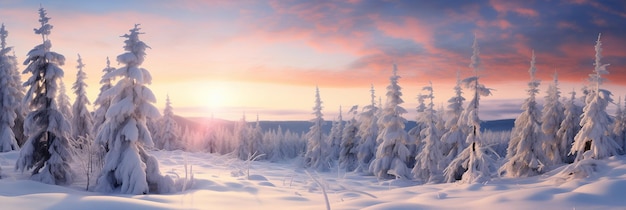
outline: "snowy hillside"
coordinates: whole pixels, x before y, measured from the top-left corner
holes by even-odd
[[[324,194],[314,178],[324,185],[332,209],[418,209],[422,208],[455,209],[461,208],[468,209],[564,209],[622,209],[626,204],[622,194],[626,188],[626,157],[622,156],[597,161],[598,172],[587,178],[567,181],[554,176],[562,167],[544,175],[527,178],[496,178],[489,182],[468,185],[452,183],[419,185],[409,181],[379,181],[373,176],[362,176],[357,174],[334,171],[330,172],[309,172],[297,166],[297,161],[273,163],[260,161],[250,163],[248,176],[248,163],[224,156],[202,153],[190,153],[178,151],[150,151],[160,162],[163,171],[170,175],[184,174],[183,166],[185,162],[193,166],[195,181],[193,188],[180,193],[161,195],[136,195],[104,194],[84,191],[84,180],[78,180],[70,186],[49,185],[29,180],[28,175],[12,171],[18,152],[14,151],[0,154],[0,160],[4,178],[0,180],[0,201],[3,209],[196,209],[325,209]]]

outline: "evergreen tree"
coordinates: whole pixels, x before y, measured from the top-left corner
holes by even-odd
[[[2,68],[6,68],[10,69],[7,73],[10,78],[9,83],[6,85],[11,87],[16,91],[9,91],[15,96],[13,96],[17,101],[17,105],[14,107],[16,115],[12,129],[18,145],[20,147],[24,144],[28,137],[24,133],[24,122],[26,115],[27,110],[25,106],[21,101],[25,97],[25,92],[23,84],[21,80],[21,74],[18,68],[18,62],[14,52],[12,47],[6,47],[6,39],[8,36],[8,31],[3,30],[0,40],[1,44],[6,52],[2,55],[6,55],[6,60],[3,61],[5,66]],[[9,51],[13,51],[11,55],[8,54]]]
[[[580,131],[576,136],[571,151],[572,154],[576,154],[576,161],[581,160],[585,157],[590,157],[596,159],[603,159],[616,154],[619,146],[615,141],[610,134],[610,118],[606,111],[608,104],[612,102],[611,92],[604,89],[600,89],[600,86],[604,80],[601,75],[609,73],[606,68],[609,64],[602,64],[601,59],[602,45],[599,34],[595,47],[596,55],[595,53],[594,72],[590,76],[590,80],[595,86],[590,90],[589,94],[586,98],[586,104],[583,110],[580,124],[582,127]],[[591,153],[587,155],[582,155],[588,151]]]
[[[256,159],[254,160],[266,159],[267,157],[265,145],[263,145],[263,132],[260,123],[258,113],[257,115],[256,122],[254,127],[250,127],[248,135],[249,133],[250,150],[254,156],[255,157],[250,157]]]
[[[618,152],[620,154],[625,154],[626,152],[626,114],[623,110],[622,106],[621,105],[621,96],[618,100],[617,107],[615,114],[613,126],[613,137],[616,141],[620,149]]]
[[[541,118],[541,126],[545,140],[543,142],[543,146],[546,158],[545,163],[548,166],[562,163],[561,154],[559,150],[559,141],[557,137],[557,132],[561,123],[562,123],[565,117],[563,104],[560,101],[560,91],[558,87],[558,74],[555,72],[553,79],[553,83],[549,85],[545,99],[545,104],[542,111],[543,114]]]
[[[479,79],[478,72],[480,68],[479,46],[476,38],[474,38],[473,49],[473,53],[469,67],[474,71],[474,76],[467,78],[462,81],[466,88],[473,90],[473,97],[461,116],[459,122],[459,126],[468,126],[470,130],[466,139],[469,144],[450,164],[443,172],[447,182],[452,182],[456,180],[461,180],[467,183],[481,182],[490,180],[491,173],[490,168],[493,164],[493,160],[488,156],[487,152],[488,148],[483,145],[480,136],[479,102],[481,96],[486,96],[491,95],[491,89],[487,88],[482,84],[479,83]]]
[[[415,164],[416,157],[419,152],[423,142],[426,136],[422,135],[423,130],[427,129],[428,124],[421,120],[426,115],[425,111],[428,109],[425,104],[425,100],[429,96],[419,93],[417,97],[418,101],[418,105],[416,108],[417,113],[416,118],[416,126],[412,128],[408,131],[409,139],[407,143],[407,147],[410,153],[407,163],[407,168],[413,168]]]
[[[370,105],[365,106],[362,111],[358,116],[358,121],[359,126],[358,131],[358,138],[361,140],[357,147],[357,152],[358,166],[356,170],[360,172],[364,172],[369,171],[369,166],[371,161],[375,156],[377,146],[378,126],[378,113],[377,115],[379,109],[376,105],[375,96],[375,91],[373,85],[372,85],[370,90],[371,94],[371,101]]]
[[[246,120],[246,118],[245,114],[244,114],[239,122],[235,125],[234,138],[235,138],[238,145],[236,151],[236,153],[239,159],[243,160],[247,160],[251,158],[255,151],[254,150],[250,137],[250,129]]]
[[[442,142],[447,145],[445,153],[446,156],[444,165],[448,165],[452,160],[460,154],[463,149],[467,147],[466,139],[467,133],[465,132],[467,125],[461,125],[458,123],[462,113],[463,113],[463,103],[465,100],[461,86],[460,72],[457,72],[457,80],[456,84],[454,88],[455,95],[448,100],[447,113],[449,118],[445,125],[446,132],[442,136]]]
[[[163,116],[161,119],[159,133],[159,137],[157,141],[155,141],[155,147],[159,149],[167,150],[169,151],[183,148],[183,144],[181,140],[180,129],[174,118],[173,109],[171,105],[171,100],[168,94],[166,97],[166,104],[163,112]]]
[[[429,100],[429,103],[423,114],[419,120],[425,127],[421,130],[420,135],[425,137],[423,140],[424,146],[420,153],[415,158],[416,162],[412,170],[413,177],[424,182],[433,183],[438,183],[443,181],[442,171],[443,165],[441,165],[443,157],[442,145],[440,141],[441,137],[436,125],[437,120],[437,116],[435,112],[433,99],[434,99],[432,83],[425,87],[422,90],[429,92],[423,97]]]
[[[37,46],[28,53],[28,57],[24,63],[28,67],[22,72],[33,74],[23,85],[30,87],[24,98],[24,102],[29,104],[30,111],[25,120],[24,129],[28,136],[28,140],[24,144],[16,163],[16,169],[22,171],[32,169],[32,179],[51,184],[68,184],[72,182],[72,171],[69,164],[72,160],[68,138],[70,129],[69,123],[65,117],[58,109],[55,97],[57,93],[59,80],[63,77],[64,72],[59,66],[64,65],[65,56],[51,51],[51,43],[48,37],[51,33],[52,25],[48,24],[49,19],[44,9],[40,7],[39,12],[41,27],[34,32],[41,35],[43,43]]]
[[[354,171],[357,166],[357,148],[359,141],[357,134],[358,134],[359,130],[358,131],[359,126],[356,119],[358,106],[354,105],[348,112],[348,114],[351,118],[347,123],[343,130],[343,134],[341,140],[341,148],[339,156],[339,168],[345,169],[347,171]]]
[[[544,168],[548,159],[545,154],[544,141],[542,134],[541,127],[539,122],[540,114],[535,98],[539,90],[540,81],[535,79],[536,68],[535,65],[535,55],[533,50],[532,58],[530,62],[530,79],[527,92],[529,96],[525,101],[522,107],[523,112],[519,115],[515,121],[515,125],[513,129],[507,151],[507,162],[501,167],[500,171],[505,173],[510,176],[516,177],[537,175],[544,172]]]
[[[381,129],[377,138],[379,143],[376,154],[370,165],[369,170],[380,179],[398,178],[405,179],[409,177],[409,171],[407,167],[407,163],[410,153],[406,145],[410,139],[405,129],[406,119],[401,116],[408,112],[399,105],[404,102],[401,98],[401,88],[398,84],[399,77],[397,74],[397,67],[394,63],[393,69],[393,73],[390,79],[390,84],[387,88],[387,97],[386,104],[381,113],[378,123]]]
[[[13,86],[13,72],[15,72],[17,67],[13,61],[14,58],[7,54],[13,49],[6,46],[6,38],[9,34],[5,29],[4,23],[0,28],[0,86],[3,88],[0,88],[0,152],[6,152],[19,149],[13,129],[17,116],[21,109],[17,109],[22,105],[19,102],[20,98],[16,97],[19,91]]]
[[[333,122],[332,127],[331,125],[331,130],[328,136],[329,153],[329,157],[331,161],[336,161],[339,159],[339,155],[341,148],[342,139],[343,123],[342,110],[341,105],[339,109],[339,114],[337,120]]]
[[[89,105],[90,103],[86,95],[87,84],[85,83],[86,75],[83,70],[84,66],[82,59],[79,54],[77,62],[78,64],[77,69],[78,69],[76,81],[73,85],[72,89],[76,95],[76,99],[72,107],[73,116],[71,125],[73,129],[72,138],[77,140],[81,137],[85,138],[92,135],[93,125],[93,119],[91,114],[85,105]],[[88,142],[82,142],[86,145],[92,145]]]
[[[322,127],[325,123],[323,118],[322,109],[322,103],[319,92],[319,88],[316,86],[315,105],[313,108],[313,113],[314,117],[311,121],[313,124],[306,135],[307,143],[305,157],[305,167],[310,168],[321,171],[327,171],[330,167],[330,163],[328,151],[329,149],[324,136],[322,129]]]
[[[102,84],[98,97],[94,102],[96,108],[94,112],[94,123],[93,128],[94,128],[93,132],[98,133],[100,127],[105,121],[106,113],[110,106],[111,102],[109,98],[100,97],[101,95],[112,87],[112,78],[102,76],[104,77],[100,80],[100,84]],[[106,67],[102,70],[105,75],[115,70],[112,66],[111,68],[109,59],[107,56],[106,63]]]
[[[117,61],[124,66],[106,74],[102,77],[111,79],[119,77],[117,85],[101,94],[99,100],[111,100],[111,105],[106,114],[106,120],[97,134],[96,141],[106,149],[105,163],[101,173],[97,180],[96,191],[103,192],[118,192],[128,194],[165,193],[172,191],[173,183],[172,178],[161,176],[156,158],[146,153],[143,147],[150,147],[154,145],[149,131],[146,125],[146,119],[159,117],[160,113],[154,105],[156,99],[152,91],[145,85],[151,83],[152,78],[147,70],[140,67],[145,59],[147,45],[139,39],[140,29],[138,23],[129,33],[122,36],[126,39],[124,48],[125,52],[117,57]]]
[[[59,91],[57,96],[58,106],[59,111],[64,115],[66,119],[73,119],[73,114],[71,108],[71,103],[69,97],[66,93],[66,88],[65,84],[63,80],[59,80]],[[69,133],[73,133],[73,131]],[[71,123],[70,126],[72,126]]]
[[[571,91],[571,97],[568,102],[564,106],[564,113],[565,117],[561,124],[557,133],[557,137],[559,145],[559,149],[562,162],[567,163],[572,163],[574,160],[574,156],[570,153],[574,138],[581,128],[580,123],[580,117],[582,114],[582,108],[575,104],[576,96],[576,91]]]

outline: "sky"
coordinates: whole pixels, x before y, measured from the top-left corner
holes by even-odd
[[[492,96],[481,98],[481,120],[515,118],[521,111],[521,103],[526,97],[529,63],[533,49],[537,57],[537,78],[542,80],[540,98],[545,97],[545,89],[552,81],[553,73],[558,72],[562,96],[567,97],[570,91],[580,92],[593,68],[595,42],[600,32],[603,45],[603,63],[609,63],[607,81],[601,86],[613,92],[615,100],[626,95],[626,2],[617,0],[596,1],[582,0],[507,1],[499,0],[457,1],[450,0],[432,1],[413,0],[385,1],[352,0],[340,1],[271,0],[267,1],[246,0],[232,1],[206,0],[121,0],[99,1],[65,0],[0,0],[0,23],[4,23],[9,33],[7,44],[13,47],[20,61],[24,60],[28,51],[42,41],[32,30],[39,26],[38,11],[40,5],[46,9],[53,29],[49,38],[53,45],[52,50],[66,57],[64,82],[68,88],[75,82],[77,53],[81,55],[86,66],[89,100],[94,101],[98,94],[99,82],[107,57],[111,58],[113,67],[118,67],[115,57],[123,52],[123,35],[136,24],[141,24],[142,32],[140,39],[150,46],[143,67],[151,72],[153,80],[149,87],[157,97],[156,107],[164,108],[166,95],[170,96],[175,114],[187,117],[211,117],[238,121],[244,114],[250,122],[258,115],[261,120],[307,120],[313,117],[315,86],[319,87],[326,120],[335,119],[341,105],[344,112],[354,105],[366,106],[370,100],[370,85],[374,86],[377,97],[382,97],[383,103],[393,64],[398,66],[405,108],[410,112],[403,116],[411,121],[416,118],[417,95],[432,80],[436,107],[444,106],[452,95],[457,70],[463,78],[474,74],[469,67],[472,42],[475,36],[479,43],[482,62],[480,74],[483,85],[495,89]],[[69,97],[73,100],[73,91],[67,90]]]

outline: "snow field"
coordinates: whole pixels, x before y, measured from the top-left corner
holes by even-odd
[[[620,156],[594,162],[597,171],[584,179],[568,179],[559,173],[568,165],[562,166],[543,175],[526,178],[495,178],[485,183],[465,184],[453,183],[421,185],[413,181],[392,180],[380,181],[373,176],[365,176],[354,173],[347,173],[333,169],[329,172],[307,172],[299,166],[301,159],[271,163],[263,161],[245,162],[232,157],[203,153],[193,153],[177,151],[149,151],[159,160],[162,173],[172,176],[185,176],[184,167],[185,163],[193,167],[194,185],[181,193],[140,195],[106,194],[84,191],[85,180],[80,177],[70,186],[49,185],[29,180],[29,175],[12,170],[19,152],[14,151],[0,154],[0,165],[3,169],[3,179],[0,179],[0,201],[3,209],[295,209],[325,209],[325,201],[321,188],[312,177],[318,180],[324,186],[332,209],[486,209],[538,209],[622,209],[626,204],[623,194],[626,190],[626,157]]]

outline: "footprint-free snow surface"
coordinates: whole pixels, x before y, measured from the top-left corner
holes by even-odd
[[[85,179],[80,177],[72,186],[61,186],[49,185],[29,180],[28,175],[13,171],[14,164],[19,152],[0,153],[0,161],[3,177],[0,181],[0,209],[111,209],[115,210],[130,209],[299,209],[326,209],[324,194],[317,182],[321,183],[326,192],[331,209],[392,209],[396,210],[433,209],[620,209],[626,208],[626,157],[613,157],[606,160],[596,161],[595,167],[598,171],[587,177],[579,179],[568,179],[559,173],[565,166],[556,169],[548,174],[527,178],[496,178],[486,183],[466,184],[454,183],[422,185],[412,181],[390,180],[381,181],[374,177],[336,171],[321,173],[309,172],[297,166],[297,160],[274,163],[259,161],[250,163],[214,154],[198,153],[190,153],[178,151],[155,151],[150,152],[160,160],[162,172],[173,176],[184,176],[184,163],[193,166],[194,184],[191,188],[179,193],[163,195],[134,195],[106,194],[84,191]]]

